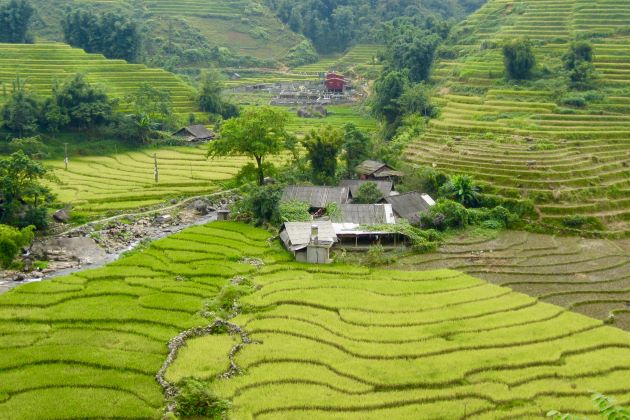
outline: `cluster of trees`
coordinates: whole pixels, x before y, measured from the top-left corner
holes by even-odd
[[[593,63],[593,47],[588,41],[578,41],[570,44],[569,50],[563,57],[564,66],[568,73],[570,87],[580,90],[585,90],[593,88],[596,77],[596,72]]]
[[[129,61],[137,61],[141,50],[141,34],[138,23],[132,18],[120,12],[99,12],[83,9],[76,9],[67,11],[61,22],[65,40],[70,45],[81,48],[91,53],[99,53],[110,59],[123,59]]]
[[[218,70],[214,69],[210,69],[202,72],[201,77],[199,91],[197,99],[201,110],[221,117],[227,119],[240,115],[240,110],[237,105],[225,100],[222,93],[224,88],[224,83]]]
[[[40,131],[48,131],[53,132],[67,128],[86,128],[105,123],[110,121],[113,111],[114,103],[110,101],[104,91],[90,84],[82,74],[78,74],[62,84],[54,84],[51,97],[43,100],[29,90],[25,81],[18,78],[13,82],[13,89],[9,98],[1,109],[2,127],[20,137]]]
[[[503,45],[503,53],[506,72],[509,78],[517,80],[529,79],[536,63],[536,58],[533,51],[531,40],[522,38],[520,39],[515,39]]]
[[[429,118],[436,115],[437,109],[431,104],[430,97],[431,90],[428,83],[436,52],[438,48],[449,32],[449,25],[443,21],[432,17],[426,19],[408,18],[398,19],[384,26],[384,37],[387,46],[383,58],[385,66],[384,70],[374,84],[374,90],[372,98],[372,112],[385,123],[384,138],[392,138],[407,116],[418,115]]]
[[[27,0],[11,0],[5,4],[0,5],[0,43],[33,43],[33,38],[29,31],[32,17],[34,13],[34,9]]]
[[[400,17],[425,16],[436,14],[443,18],[460,17],[474,10],[483,4],[483,0],[433,0],[429,1],[411,0],[323,0],[269,0],[268,3],[282,21],[289,25],[292,30],[303,34],[312,41],[318,51],[324,53],[338,52],[346,49],[349,45],[358,40],[380,39],[377,29],[383,23]]]

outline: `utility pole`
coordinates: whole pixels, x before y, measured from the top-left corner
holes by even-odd
[[[65,169],[67,172],[68,168],[69,159],[68,156],[68,143],[64,143],[64,163]]]
[[[158,154],[154,153],[154,171],[155,183],[158,183],[159,181],[159,175],[158,164],[157,155]]]

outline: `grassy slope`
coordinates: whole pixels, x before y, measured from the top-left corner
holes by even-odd
[[[268,244],[266,232],[231,223],[219,223],[197,227],[155,243],[145,252],[130,256],[107,267],[18,288],[0,297],[0,345],[4,355],[0,373],[0,413],[3,418],[158,417],[164,400],[153,377],[166,357],[166,342],[181,330],[211,322],[198,315],[207,301],[235,275],[244,275],[262,288],[242,302],[265,310],[236,318],[257,343],[238,352],[237,361],[246,371],[245,375],[213,384],[220,394],[234,399],[233,417],[383,418],[438,417],[508,418],[535,416],[551,408],[589,413],[588,389],[598,389],[629,403],[630,335],[591,319],[453,271],[409,272],[374,270],[351,266],[316,267],[287,262],[287,254]],[[166,376],[173,381],[191,374],[208,379],[225,370],[232,337],[214,336],[193,340]],[[267,264],[258,271],[250,265],[237,262],[245,256],[263,258]]]
[[[153,244],[149,250],[126,258],[107,267],[19,287],[0,297],[0,346],[3,356],[0,362],[0,417],[4,419],[76,418],[159,418],[164,403],[162,392],[154,378],[166,357],[168,340],[187,328],[208,325],[211,321],[198,315],[204,306],[231,277],[253,271],[252,265],[237,262],[244,257],[258,257],[270,262],[275,258],[265,232],[229,223],[216,223],[206,227],[197,227]]]
[[[180,78],[161,69],[155,69],[137,64],[130,64],[122,60],[110,60],[98,54],[89,54],[81,49],[72,48],[66,44],[56,43],[27,45],[0,44],[0,84],[4,86],[3,91],[10,92],[12,83],[18,75],[27,82],[27,87],[43,97],[50,94],[52,85],[56,81],[62,82],[76,73],[84,73],[90,81],[104,88],[112,97],[121,99],[135,91],[140,83],[146,82],[151,83],[170,93],[175,112],[186,115],[197,110],[197,106],[194,100],[195,91]],[[0,93],[0,103],[4,102],[5,96]]]
[[[36,35],[46,39],[61,41],[63,38],[59,22],[66,7],[87,4],[106,10],[116,8],[126,10],[143,20],[156,22],[156,32],[147,36],[166,36],[169,19],[182,18],[203,35],[210,46],[228,47],[236,53],[263,58],[282,59],[290,48],[298,44],[303,38],[293,32],[278,20],[261,0],[187,0],[183,2],[168,0],[145,0],[140,8],[137,2],[130,0],[119,0],[114,2],[105,0],[33,0],[38,9],[39,17],[34,28]],[[196,48],[193,44],[188,48]]]
[[[630,86],[627,78],[630,67],[630,37],[627,33],[630,14],[630,3],[618,0],[522,0],[518,1],[492,0],[460,26],[451,43],[459,58],[439,60],[434,77],[438,85],[438,101],[442,107],[442,116],[432,122],[428,132],[409,147],[412,162],[436,164],[437,168],[452,173],[470,173],[481,181],[495,186],[501,195],[532,198],[538,203],[542,222],[556,226],[567,213],[599,217],[612,233],[619,236],[630,234],[630,187],[627,155],[630,151],[627,140],[630,133]],[[552,88],[567,84],[558,76],[562,55],[577,36],[593,40],[595,52],[595,65],[601,76],[600,83],[606,99],[591,103],[587,108],[569,110],[558,106]],[[500,42],[518,36],[526,36],[533,40],[539,66],[549,69],[550,73],[537,82],[513,83],[504,80]],[[453,141],[460,135],[462,141]]]

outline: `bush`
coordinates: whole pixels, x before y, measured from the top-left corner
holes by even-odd
[[[22,248],[29,246],[33,239],[35,226],[31,226],[21,229],[21,230],[11,226],[0,224],[0,266],[5,269],[11,267],[12,264]]]
[[[503,48],[504,61],[507,74],[510,78],[519,80],[529,78],[536,61],[532,48],[531,42],[526,39],[517,39],[505,44]]]
[[[587,102],[585,98],[581,95],[572,94],[566,96],[561,99],[561,104],[566,106],[570,106],[578,108],[583,108],[587,106]]]
[[[357,204],[373,204],[379,201],[383,198],[383,194],[379,189],[377,184],[373,182],[367,182],[359,187],[357,196],[353,198],[353,202]]]
[[[309,211],[311,206],[308,203],[300,201],[288,201],[280,204],[279,208],[280,218],[281,222],[302,222],[311,221],[312,217]]]
[[[452,228],[461,228],[466,227],[469,223],[469,212],[463,205],[454,201],[445,199],[440,199],[430,210],[428,213],[421,216],[421,225],[426,228],[433,228],[441,231]]]
[[[372,267],[377,266],[384,265],[392,263],[394,259],[386,255],[384,247],[380,243],[376,243],[370,247],[367,253],[366,262],[367,265]]]
[[[175,399],[176,405],[176,414],[183,417],[194,416],[203,416],[212,419],[223,419],[230,407],[229,402],[219,398],[210,390],[206,384],[193,378],[186,378],[180,384],[180,391]]]

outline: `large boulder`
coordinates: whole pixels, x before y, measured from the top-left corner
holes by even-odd
[[[67,223],[70,219],[70,210],[66,208],[56,211],[53,215],[54,220],[60,223]]]
[[[198,199],[193,202],[192,207],[196,213],[200,214],[201,215],[207,215],[209,212],[210,203],[207,201],[202,199]]]

